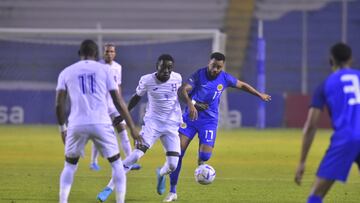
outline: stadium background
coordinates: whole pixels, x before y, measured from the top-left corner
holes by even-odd
[[[360,25],[360,1],[346,1],[346,14],[343,1],[288,1],[284,0],[234,1],[219,0],[175,1],[158,0],[133,2],[129,0],[100,2],[98,1],[76,2],[64,0],[58,1],[46,1],[40,0],[32,1],[19,0],[15,1],[0,1],[0,23],[2,28],[43,28],[102,29],[214,29],[219,30],[227,36],[226,43],[227,71],[256,87],[257,70],[256,63],[257,52],[258,18],[264,19],[264,37],[266,41],[266,92],[272,95],[273,99],[266,107],[266,127],[300,127],[305,118],[309,97],[315,88],[331,71],[328,62],[328,50],[331,45],[344,39],[353,47],[355,66],[360,55]],[[60,35],[51,38],[44,35],[37,35],[30,38],[25,34],[11,35],[0,32],[0,124],[54,124],[55,118],[53,109],[54,99],[54,90],[58,74],[65,67],[78,60],[77,51],[82,36],[70,36],[66,38]],[[176,71],[181,73],[185,80],[195,69],[206,66],[211,49],[213,40],[204,38],[148,38],[136,39],[130,35],[126,38],[102,38],[103,42],[113,41],[118,45],[118,54],[116,60],[123,65],[123,84],[125,97],[129,98],[134,91],[140,76],[154,71],[155,62],[158,55],[166,52],[172,54],[176,61]],[[243,93],[239,94],[230,90],[225,97],[231,118],[229,127],[236,128],[243,126],[256,127],[258,99]],[[138,123],[141,123],[141,107],[133,113]],[[330,127],[324,115],[323,127]],[[305,76],[302,75],[304,70],[308,71]],[[277,7],[274,3],[282,6]]]
[[[63,166],[63,145],[60,140],[54,113],[55,88],[57,76],[62,69],[78,60],[77,52],[81,40],[90,37],[99,42],[115,42],[118,46],[117,60],[123,65],[123,89],[127,100],[133,93],[140,75],[154,71],[156,58],[162,53],[167,52],[173,55],[176,61],[176,71],[183,74],[185,80],[193,70],[206,65],[213,46],[213,37],[194,35],[181,35],[115,36],[99,38],[95,35],[84,34],[62,35],[48,35],[44,33],[28,34],[29,29],[65,29],[75,31],[89,28],[94,32],[100,29],[164,29],[170,32],[174,29],[198,30],[203,29],[219,30],[227,36],[226,45],[227,71],[257,87],[257,56],[258,18],[264,19],[264,37],[266,41],[266,92],[272,95],[273,100],[266,105],[266,130],[253,129],[257,123],[257,111],[259,99],[245,93],[230,90],[221,99],[227,101],[232,130],[220,130],[213,156],[209,163],[216,168],[217,176],[215,182],[205,187],[194,182],[193,173],[196,166],[197,144],[191,144],[184,160],[182,173],[179,185],[179,202],[250,202],[299,203],[305,200],[309,192],[316,169],[328,145],[331,129],[319,130],[310,154],[302,188],[293,183],[294,172],[298,160],[301,141],[301,129],[291,127],[301,127],[305,119],[310,95],[314,89],[331,71],[328,61],[328,48],[338,41],[345,41],[353,47],[354,67],[359,67],[360,49],[360,1],[314,0],[139,0],[76,1],[64,0],[0,0],[0,124],[0,203],[46,203],[58,201],[59,175]],[[155,169],[162,164],[164,153],[158,142],[140,161],[143,170],[128,174],[127,202],[160,202],[164,198],[155,194]],[[81,159],[70,198],[71,203],[93,202],[96,195],[108,181],[110,169],[105,160],[100,158],[101,171],[93,172],[88,169],[90,149],[87,145],[85,158]],[[347,185],[336,184],[324,201],[330,202],[360,202],[358,172],[354,166]],[[132,112],[139,124],[144,108],[143,104]],[[325,112],[321,126],[329,128],[328,117]],[[17,34],[6,32],[14,28],[20,30]],[[114,202],[113,196],[108,202]]]

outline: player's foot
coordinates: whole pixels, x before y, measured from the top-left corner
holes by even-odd
[[[99,165],[95,163],[91,163],[89,167],[91,170],[95,171],[99,171],[100,170],[100,166]]]
[[[178,200],[177,199],[177,194],[175,193],[170,192],[163,201],[164,202],[170,202]]]
[[[105,202],[112,192],[114,190],[110,189],[112,188],[106,187],[97,195],[97,198],[98,202]]]
[[[141,168],[142,167],[138,164],[136,163],[131,166],[131,170],[140,170]]]
[[[160,195],[162,195],[165,191],[166,176],[165,175],[163,176],[160,175],[160,169],[159,167],[156,171],[157,177],[157,193]]]

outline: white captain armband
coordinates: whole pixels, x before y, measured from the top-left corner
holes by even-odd
[[[59,132],[64,132],[68,129],[67,128],[66,124],[62,124],[64,125],[59,125]]]

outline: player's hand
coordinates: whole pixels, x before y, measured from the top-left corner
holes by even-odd
[[[197,102],[196,101],[195,105],[194,105],[197,111],[203,111],[208,109],[209,105],[205,103]]]
[[[65,144],[67,133],[67,131],[63,131],[62,133],[61,131],[61,136],[63,144]]]
[[[136,129],[130,129],[130,133],[135,143],[135,145],[142,144],[143,144],[143,139],[140,135],[139,131]]]
[[[295,178],[294,180],[297,185],[301,185],[302,178],[305,170],[305,163],[299,163],[299,164],[296,171]]]
[[[189,116],[192,121],[195,120],[197,120],[198,116],[198,112],[194,105],[195,104],[190,103],[188,106],[189,110]]]
[[[270,95],[261,93],[260,96],[262,100],[267,102],[270,101],[271,101],[271,96]]]

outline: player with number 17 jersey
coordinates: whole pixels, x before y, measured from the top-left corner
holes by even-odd
[[[208,109],[198,112],[198,119],[193,121],[189,117],[189,111],[188,107],[185,108],[185,112],[183,115],[184,124],[178,131],[183,134],[188,136],[193,137],[198,130],[199,134],[199,138],[202,139],[201,142],[205,142],[211,146],[214,146],[218,121],[218,111],[220,100],[221,95],[227,87],[236,87],[237,79],[231,75],[224,71],[220,72],[220,73],[216,79],[209,79],[207,73],[207,67],[200,69],[196,72],[188,79],[187,83],[193,87],[193,88],[189,95],[192,98],[193,102],[202,103],[208,104]]]

